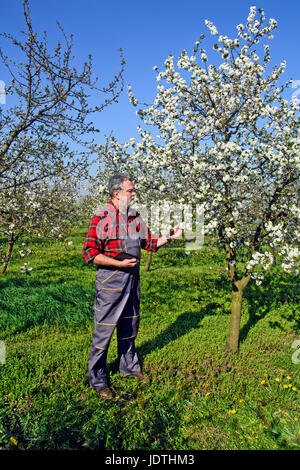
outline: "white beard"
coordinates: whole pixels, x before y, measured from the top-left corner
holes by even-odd
[[[132,206],[134,202],[134,198],[130,199],[124,198],[121,197],[119,201],[119,209],[121,213],[126,213],[128,209]]]

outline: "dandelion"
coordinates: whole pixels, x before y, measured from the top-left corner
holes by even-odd
[[[276,377],[275,380],[275,381],[280,382],[280,378]]]
[[[261,385],[264,385],[266,381],[264,380],[262,380],[261,383]]]
[[[287,380],[291,380],[291,377],[289,376],[286,377]]]
[[[296,417],[295,416],[294,421],[298,421],[298,417]]]
[[[286,384],[285,383],[283,387],[286,389],[290,387]]]
[[[295,386],[293,387],[292,388],[293,391],[297,391],[297,389]]]
[[[18,445],[18,441],[13,437],[10,437],[10,441],[16,446]]]
[[[210,394],[210,392],[207,392],[205,396],[207,398],[209,398]]]
[[[227,412],[230,414],[235,414],[236,412],[236,410],[234,409],[230,410]]]

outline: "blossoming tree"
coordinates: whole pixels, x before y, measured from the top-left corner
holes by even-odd
[[[73,36],[68,37],[58,23],[62,38],[53,51],[49,50],[46,31],[41,39],[33,29],[28,0],[23,0],[25,27],[17,39],[8,33],[1,33],[0,38],[14,48],[19,62],[13,60],[0,49],[0,58],[4,69],[11,80],[6,89],[7,100],[0,116],[0,216],[0,232],[7,236],[8,248],[6,252],[4,262],[7,266],[14,242],[29,230],[31,226],[37,227],[37,221],[47,218],[49,227],[58,222],[49,219],[56,213],[52,211],[54,193],[58,196],[57,185],[71,178],[75,187],[80,178],[86,175],[90,153],[94,149],[92,136],[97,130],[88,119],[92,113],[100,112],[111,103],[117,100],[123,86],[123,67],[124,63],[121,51],[121,70],[107,87],[102,89],[97,86],[97,79],[92,78],[92,61],[90,55],[80,71],[75,68],[73,53]],[[71,189],[69,185],[67,190],[58,198],[57,205],[64,214],[69,211],[69,198]],[[34,218],[35,208],[44,207],[44,215]],[[23,214],[32,215],[32,221],[24,223]],[[94,92],[94,106],[89,105],[89,95]],[[49,206],[46,205],[45,193],[49,195]],[[60,223],[61,231],[65,224]],[[44,231],[45,223],[41,225]],[[6,106],[11,102],[12,106]]]
[[[46,180],[33,183],[29,185],[24,185],[21,191],[12,191],[8,200],[6,193],[0,193],[0,203],[1,207],[5,207],[5,213],[2,214],[1,220],[0,235],[7,238],[7,244],[0,246],[0,274],[5,273],[10,261],[14,247],[17,242],[21,243],[22,239],[26,236],[30,238],[37,237],[63,238],[70,230],[78,219],[79,214],[76,208],[77,194],[78,189],[70,178],[61,178],[55,177],[51,181]]]
[[[138,166],[140,160],[150,176],[155,169],[160,176],[166,173],[172,176],[177,192],[188,202],[203,203],[205,211],[205,234],[216,236],[224,250],[232,289],[231,314],[227,345],[230,350],[236,351],[238,347],[243,292],[251,279],[261,284],[265,273],[274,263],[274,255],[285,271],[298,274],[299,256],[299,166],[299,111],[297,102],[284,99],[292,80],[281,85],[281,77],[285,69],[285,62],[271,67],[269,43],[278,23],[273,19],[266,21],[263,10],[251,7],[246,23],[237,25],[237,37],[231,38],[219,34],[216,27],[209,21],[205,22],[210,31],[218,40],[212,47],[217,55],[215,64],[210,63],[206,50],[202,46],[204,35],[196,42],[192,55],[183,50],[176,64],[172,55],[167,58],[162,71],[157,70],[157,94],[152,106],[140,104],[129,87],[129,95],[133,105],[139,107],[138,113],[145,125],[150,125],[150,131],[141,131],[141,141],[131,156]],[[159,132],[154,136],[152,131],[153,127]]]

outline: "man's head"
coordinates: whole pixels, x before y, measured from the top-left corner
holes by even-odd
[[[109,192],[111,197],[116,206],[121,209],[124,208],[124,209],[128,208],[132,204],[135,194],[136,194],[134,185],[131,180],[129,176],[125,174],[116,174],[111,177],[109,181]]]

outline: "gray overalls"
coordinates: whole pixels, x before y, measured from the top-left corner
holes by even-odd
[[[128,375],[141,372],[141,369],[135,349],[134,339],[137,336],[139,325],[140,283],[139,268],[139,263],[133,268],[121,269],[119,268],[98,266],[96,274],[96,294],[94,306],[94,329],[93,340],[88,365],[88,372],[89,382],[92,387],[101,387],[107,385],[107,372],[106,368],[107,356],[107,352],[114,329],[117,327],[117,340],[118,348],[119,370],[121,374]],[[130,238],[126,233],[127,238],[122,238],[122,251],[131,253],[140,260],[140,238]]]

